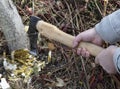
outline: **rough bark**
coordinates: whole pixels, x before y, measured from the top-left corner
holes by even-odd
[[[8,46],[10,50],[11,51],[19,49],[25,48],[29,49],[29,41],[27,35],[27,34],[24,30],[24,26],[22,22],[21,18],[18,13],[16,8],[11,0],[0,0],[0,27],[2,28],[1,31],[3,32],[8,43]]]

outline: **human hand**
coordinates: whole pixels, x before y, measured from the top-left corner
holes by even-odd
[[[103,41],[102,39],[97,33],[95,29],[96,28],[92,28],[92,29],[87,30],[83,32],[76,36],[73,42],[73,48],[77,47],[80,42],[83,41],[90,42],[94,44],[99,45],[99,46],[102,45]],[[90,54],[87,50],[86,48],[78,48],[77,50],[77,54],[80,55],[84,56],[85,57],[89,57],[90,55]]]
[[[95,63],[101,65],[104,70],[108,73],[110,74],[114,74],[118,71],[115,69],[115,66],[113,60],[113,56],[115,52],[115,50],[118,48],[115,46],[111,46],[105,49],[97,55],[95,59]]]

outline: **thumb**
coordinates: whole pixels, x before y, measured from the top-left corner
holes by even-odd
[[[96,64],[100,64],[100,59],[102,55],[102,52],[104,52],[104,50],[98,54],[95,58],[95,62]]]
[[[75,40],[73,42],[73,48],[77,47],[79,42]]]
[[[77,35],[73,41],[73,48],[77,47],[79,43],[81,40],[80,33],[78,36]]]
[[[95,59],[95,63],[98,64],[99,64],[99,58],[97,56]]]

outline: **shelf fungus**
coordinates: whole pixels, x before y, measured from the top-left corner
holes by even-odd
[[[42,70],[45,66],[45,62],[43,61],[39,61],[35,58],[37,57],[32,56],[29,52],[29,50],[23,49],[18,49],[20,50],[13,51],[11,54],[11,59],[7,58],[4,58],[3,64],[6,71],[10,70],[9,71],[10,75],[8,76],[9,78],[9,80],[15,80],[21,78],[25,79],[24,80],[24,82],[28,82],[29,80],[30,79],[31,79],[32,74],[36,74],[34,73],[41,71],[41,68]]]

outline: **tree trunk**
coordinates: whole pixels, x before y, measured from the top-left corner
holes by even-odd
[[[14,6],[12,1],[10,0],[0,0],[0,27],[2,28],[1,30],[4,34],[8,44],[9,50],[11,51],[19,49],[25,48],[29,49],[29,42],[27,34],[24,29],[24,26],[22,22],[21,18],[18,13],[15,6]]]

